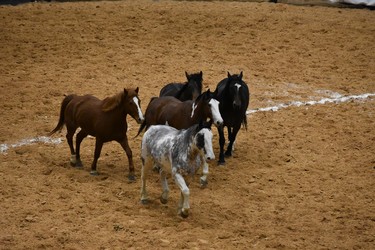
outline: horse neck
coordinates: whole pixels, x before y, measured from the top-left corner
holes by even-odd
[[[182,85],[182,86],[175,95],[176,98],[181,100],[182,99],[189,100],[190,98],[191,97],[186,94],[188,93],[190,88],[192,87],[190,85],[189,87],[189,82],[187,82]]]
[[[190,160],[191,157],[195,157],[199,152],[198,148],[195,146],[193,142],[195,134],[194,131],[196,130],[196,126],[194,125],[189,128],[185,130],[181,133],[180,134],[183,147],[178,150],[181,152],[185,152]]]
[[[116,119],[123,121],[126,121],[126,116],[127,118],[128,113],[127,109],[122,105],[120,105],[114,109],[110,111],[112,114],[112,118],[113,116],[115,120]]]

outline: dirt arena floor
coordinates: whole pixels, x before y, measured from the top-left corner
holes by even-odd
[[[151,202],[148,206],[140,205],[140,137],[134,138],[138,129],[136,122],[129,117],[129,136],[136,166],[137,181],[129,184],[126,177],[128,166],[126,155],[116,142],[105,144],[98,166],[99,176],[94,177],[89,174],[95,139],[87,138],[82,145],[83,170],[73,169],[69,164],[69,150],[65,140],[65,129],[52,137],[56,140],[61,139],[61,143],[26,143],[45,135],[55,127],[64,93],[92,94],[102,98],[116,94],[125,87],[139,87],[143,112],[151,97],[157,95],[163,84],[174,81],[185,82],[185,72],[204,71],[204,89],[212,89],[229,73],[242,72],[251,92],[250,110],[299,101],[304,102],[370,93],[375,94],[375,12],[365,9],[348,9],[264,3],[152,1],[137,1],[60,3],[33,3],[15,6],[0,6],[0,98],[0,141],[1,145],[0,162],[0,249],[287,249],[373,249],[375,241],[375,96],[345,102],[289,107],[276,111],[254,112],[248,116],[249,128],[240,130],[233,158],[228,158],[226,167],[218,167],[216,161],[210,162],[209,185],[204,190],[199,187],[198,173],[191,184],[191,212],[186,220],[176,214],[179,193],[174,182],[170,180],[171,191],[169,203],[165,206],[158,201],[161,191],[158,174],[153,174],[148,184]],[[218,132],[214,130],[214,150],[218,157]]]

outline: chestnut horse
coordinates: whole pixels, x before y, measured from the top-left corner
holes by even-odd
[[[135,180],[134,171],[134,166],[132,156],[132,152],[129,146],[126,132],[128,127],[126,119],[128,114],[135,119],[138,123],[142,123],[144,119],[140,106],[140,100],[138,96],[139,87],[135,89],[125,89],[116,95],[101,100],[91,95],[80,96],[73,94],[66,96],[62,102],[59,120],[57,126],[48,134],[51,135],[60,130],[66,125],[67,131],[66,137],[71,153],[70,161],[71,165],[79,168],[83,167],[80,157],[80,145],[83,139],[89,135],[96,137],[94,159],[91,166],[91,175],[98,175],[97,169],[97,161],[100,156],[103,144],[110,141],[117,141],[125,151],[127,155],[129,163],[129,173],[128,177],[131,181]],[[76,134],[76,152],[73,146],[73,137],[78,127],[82,129]]]
[[[186,129],[201,121],[205,121],[209,118],[213,120],[213,122],[217,127],[224,123],[219,111],[219,102],[214,97],[213,93],[208,90],[207,91],[198,96],[195,101],[189,100],[183,102],[171,96],[156,97],[152,98],[145,112],[145,119],[140,127],[137,136],[141,133],[143,129],[147,129],[152,125],[168,125],[177,129]]]

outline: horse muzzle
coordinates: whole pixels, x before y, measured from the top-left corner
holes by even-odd
[[[241,103],[239,102],[233,102],[233,109],[235,110],[239,110],[241,107]]]
[[[140,117],[137,119],[136,120],[138,124],[142,124],[144,120],[144,118],[142,117]]]
[[[209,161],[214,160],[215,159],[215,155],[213,154],[208,154],[210,155],[205,155],[206,160]]]
[[[221,127],[223,124],[223,120],[216,120],[214,123],[215,126],[217,127]]]

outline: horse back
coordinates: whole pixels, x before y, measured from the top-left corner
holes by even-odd
[[[143,159],[151,157],[162,167],[166,162],[170,162],[170,157],[171,153],[170,152],[172,149],[176,135],[179,131],[174,128],[169,126],[158,125],[150,127],[145,133],[142,139],[142,150],[141,154]]]
[[[159,96],[174,96],[181,90],[184,85],[185,84],[179,83],[170,83],[166,85],[160,90]]]
[[[146,121],[148,126],[159,124],[163,125],[167,124],[175,128],[180,129],[189,127],[192,124],[186,124],[186,119],[187,121],[190,116],[191,109],[193,101],[188,101],[182,102],[174,97],[170,96],[165,96],[156,98],[151,102],[147,108],[145,116]]]

